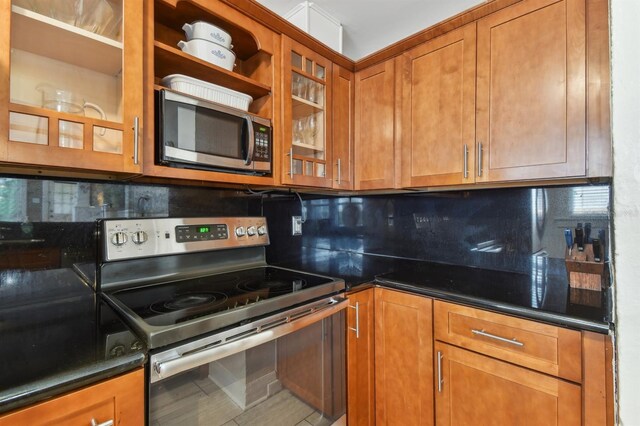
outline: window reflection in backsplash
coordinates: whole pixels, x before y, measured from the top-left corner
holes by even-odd
[[[95,262],[95,220],[102,218],[127,218],[181,216],[243,216],[260,214],[260,198],[240,191],[193,187],[130,184],[126,183],[98,182],[0,177],[0,286],[2,270],[34,270],[67,268],[78,262]]]
[[[308,218],[301,237],[290,237],[290,215],[300,215],[300,205],[293,199],[265,198],[263,208],[270,226],[272,248],[267,250],[269,261],[276,263],[287,263],[301,255],[323,257],[319,250],[326,250],[335,254],[341,252],[433,261],[519,272],[528,272],[546,258],[563,259],[565,251],[564,228],[575,228],[578,223],[591,223],[592,237],[597,237],[600,232],[604,233],[604,241],[608,243],[610,211],[610,185],[584,185],[541,188],[512,188],[453,192],[354,197],[327,197],[319,199],[308,196],[304,201]],[[310,264],[312,259],[301,259],[301,264]]]

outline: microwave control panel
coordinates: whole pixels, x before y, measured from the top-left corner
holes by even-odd
[[[271,157],[271,131],[270,127],[269,127],[255,123],[254,124],[255,148],[253,156],[253,161],[270,161]]]

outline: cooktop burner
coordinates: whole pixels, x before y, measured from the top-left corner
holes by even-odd
[[[332,279],[290,270],[271,267],[263,267],[207,276],[191,279],[179,280],[162,284],[124,289],[115,291],[109,295],[123,304],[150,325],[157,326],[172,326],[196,318],[257,304],[266,300],[291,294],[313,287],[332,282]]]
[[[197,308],[208,308],[223,303],[227,300],[227,296],[222,293],[193,293],[191,294],[177,294],[168,300],[163,300],[153,303],[149,307],[150,311],[160,314],[184,309]]]

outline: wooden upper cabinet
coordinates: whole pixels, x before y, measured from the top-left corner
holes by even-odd
[[[355,159],[355,176],[354,189],[359,190],[388,189],[395,187],[396,148],[395,144],[396,136],[396,85],[395,60],[391,59],[383,63],[368,68],[356,73],[355,90],[355,141],[354,145]]]
[[[286,184],[332,188],[332,151],[331,147],[332,135],[332,63],[328,60],[306,47],[285,36],[282,36],[282,75],[283,135],[282,139],[283,153],[282,183]]]
[[[144,134],[144,176],[171,179],[253,185],[273,185],[278,182],[277,175],[280,169],[280,114],[275,112],[280,104],[275,95],[280,88],[279,84],[280,36],[265,26],[250,18],[241,11],[221,0],[154,0],[145,2],[144,28],[145,32],[145,84],[144,88],[146,123]],[[154,90],[163,89],[162,78],[173,74],[180,74],[249,95],[253,99],[248,108],[249,112],[265,119],[271,120],[273,136],[272,153],[272,174],[264,176],[170,167],[157,163],[156,142]],[[183,52],[176,43],[185,39],[183,24],[195,21],[205,21],[224,29],[231,36],[235,58],[234,68],[229,70]]]
[[[477,111],[476,136],[481,158],[477,181],[501,181],[586,176],[586,157],[585,114],[586,108],[585,51],[585,0],[525,0],[479,20],[477,30]]]
[[[502,425],[581,425],[582,412],[581,405],[581,386],[520,367],[467,350],[437,342],[435,346],[436,390],[436,425],[481,425],[485,424]]]
[[[354,102],[355,78],[353,73],[333,63],[332,92],[333,103],[332,110],[332,142],[333,173],[333,189],[349,190],[353,188],[353,162],[354,110]]]
[[[433,301],[429,298],[381,288],[375,288],[375,387],[376,399],[375,404],[377,425],[410,425],[423,426],[433,424],[434,418],[433,381],[433,354],[432,311]]]
[[[85,426],[95,424],[106,424],[111,420],[113,425],[126,426],[136,426],[143,425],[145,417],[144,369],[139,370],[119,376],[41,403],[0,416],[0,426],[25,425],[52,425]]]
[[[375,426],[374,359],[374,288],[364,290],[352,293],[347,296],[350,302],[347,314],[347,422],[350,426]]]
[[[476,34],[474,23],[448,33],[409,51],[401,57],[402,67],[402,187],[416,187],[473,183],[475,179],[475,96]]]
[[[90,173],[101,173],[129,175],[141,173],[142,149],[139,145],[143,124],[143,61],[142,2],[133,0],[119,0],[110,2],[122,15],[122,21],[112,26],[87,27],[75,26],[63,21],[54,11],[31,10],[28,2],[17,4],[6,0],[0,7],[0,17],[5,24],[0,35],[0,73],[4,76],[0,82],[0,161],[45,168],[52,167],[80,170]]]

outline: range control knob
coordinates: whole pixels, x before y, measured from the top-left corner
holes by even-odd
[[[144,231],[137,231],[132,234],[132,240],[135,244],[139,245],[144,243],[148,240],[148,236],[146,232]]]
[[[124,245],[127,241],[127,237],[126,233],[122,232],[116,232],[112,235],[111,240],[112,244],[116,246],[120,246]]]
[[[262,236],[266,234],[266,227],[263,225],[262,225],[257,228],[257,232],[259,236]]]
[[[245,228],[241,226],[237,227],[236,226],[235,233],[237,237],[241,237],[245,236],[246,232],[245,233]]]
[[[256,227],[254,226],[249,226],[247,229],[247,235],[251,237],[256,235]]]

